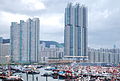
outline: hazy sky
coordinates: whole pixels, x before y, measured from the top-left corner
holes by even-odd
[[[0,0],[0,36],[2,36],[4,38],[9,38],[10,34],[10,24],[12,21],[19,22],[19,20],[25,20],[30,17],[31,18],[35,17],[39,17],[40,19],[40,36],[41,40],[52,40],[60,42],[63,42],[64,38],[63,39],[64,33],[64,10],[68,2],[73,2],[74,4],[77,2],[81,4],[85,4],[88,8],[88,43],[90,47],[107,47],[111,48],[115,43],[117,46],[118,47],[120,47],[120,6],[120,0]]]

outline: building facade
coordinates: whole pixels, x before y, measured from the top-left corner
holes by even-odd
[[[2,53],[1,57],[2,55],[1,62],[3,64],[10,63],[11,58],[10,53],[10,43],[5,43],[3,44],[2,45]]]
[[[58,59],[56,60],[61,59],[62,59],[64,55],[64,47],[56,47],[56,45],[50,45],[50,47],[46,47],[46,45],[47,44],[44,43],[40,44],[40,53],[41,57],[40,55],[41,61],[43,63],[48,63],[49,60]]]
[[[4,38],[0,37],[0,60],[2,57],[2,45],[3,39]]]
[[[10,43],[3,43],[4,40],[1,36],[0,39],[0,64],[5,64],[9,62],[10,60]]]
[[[12,58],[11,58],[13,62],[18,62],[22,63],[31,62],[29,63],[34,62],[38,62],[39,46],[39,18],[35,18],[31,19],[28,19],[26,22],[22,20],[20,20],[20,23],[14,22],[11,23],[11,54]]]
[[[20,41],[20,25],[16,22],[12,22],[11,25],[11,29],[10,27],[11,31],[10,30],[11,38],[11,60],[14,61],[19,61],[20,55],[19,56],[20,50],[19,51],[20,47],[19,49],[20,45],[19,47],[20,42],[19,39]]]
[[[65,50],[64,49],[65,53],[65,56],[87,56],[87,8],[83,5],[77,4],[74,6],[73,7],[72,3],[69,3],[65,9],[65,23],[64,36]],[[84,58],[80,58],[78,59],[82,59]]]
[[[88,56],[89,62],[94,63],[108,63],[119,64],[120,62],[120,49],[102,49],[104,48],[98,49],[88,48]]]

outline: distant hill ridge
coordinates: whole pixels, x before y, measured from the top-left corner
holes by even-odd
[[[10,39],[3,39],[3,44],[6,43],[10,43]]]
[[[49,48],[51,44],[52,45],[56,45],[56,47],[64,47],[63,43],[59,43],[55,41],[45,41],[41,40],[40,43],[41,45],[43,42],[47,45],[45,46]]]
[[[64,43],[59,43],[55,41],[48,41],[40,40],[40,44],[44,43],[43,42],[47,45],[45,46],[49,48],[51,44],[52,45],[56,45],[56,47],[64,47]],[[3,39],[3,44],[8,43],[10,43],[10,39]]]

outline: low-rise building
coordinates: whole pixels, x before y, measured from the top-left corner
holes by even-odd
[[[116,64],[120,63],[120,50],[119,52],[120,49],[105,49],[99,48],[101,49],[96,49],[88,48],[88,58],[89,62],[98,63],[96,62],[107,63],[111,63]]]
[[[4,43],[6,44],[2,44],[2,53],[1,57],[2,55],[1,62],[1,63],[5,64],[9,62],[10,62],[11,58],[10,53],[10,43]]]
[[[44,42],[41,44],[40,45],[40,60],[41,58],[40,62],[45,63],[46,63],[50,60],[55,59],[53,60],[57,59],[57,60],[62,58],[64,55],[64,47],[58,47],[55,45],[50,45],[48,48]]]
[[[0,37],[0,64],[5,64],[7,63],[10,62],[11,57],[10,57],[10,42],[4,42],[4,39],[2,37]],[[3,42],[4,42],[4,43]]]

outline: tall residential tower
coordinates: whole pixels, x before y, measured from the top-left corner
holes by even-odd
[[[2,57],[2,47],[3,39],[4,38],[0,37],[0,60]]]
[[[83,5],[77,4],[74,6],[73,7],[72,3],[69,3],[65,9],[65,24],[64,35],[65,51],[65,57],[70,56],[70,57],[74,56],[79,57],[87,56],[87,8]],[[83,58],[78,58],[81,59]]]
[[[22,20],[20,20],[20,23],[14,22],[11,23],[11,58],[12,56],[11,60],[14,62],[26,63],[27,62],[38,62],[39,46],[39,18],[34,18],[32,19],[28,19],[26,22]]]

